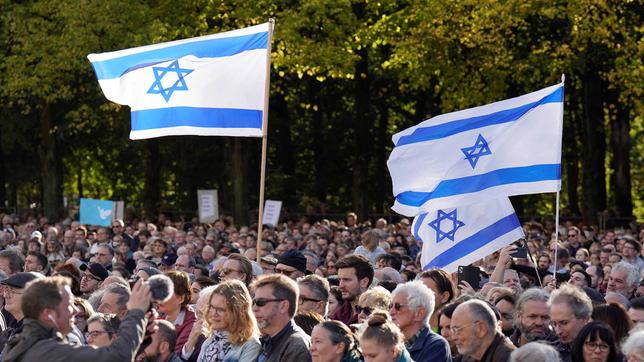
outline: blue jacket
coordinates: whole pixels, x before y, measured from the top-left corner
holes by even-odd
[[[451,362],[452,360],[449,344],[443,337],[431,331],[428,326],[420,330],[418,336],[412,346],[408,347],[408,351],[415,362],[436,361],[436,362],[440,361]]]

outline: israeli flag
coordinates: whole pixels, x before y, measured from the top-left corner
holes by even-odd
[[[98,54],[90,54],[89,57],[105,96],[113,102],[131,106],[131,139],[142,139],[172,135],[237,136],[262,137],[268,76],[267,72],[270,22],[260,25],[233,31],[194,38]]]
[[[396,134],[393,137],[394,147],[387,163],[391,176],[395,198],[394,211],[407,216],[414,216],[427,211],[439,208],[447,208],[515,195],[559,191],[561,187],[561,158],[563,115],[563,83],[561,83],[526,95],[474,108],[437,116]]]
[[[82,198],[80,200],[80,223],[85,225],[110,226],[113,218],[113,201]]]
[[[422,242],[421,264],[424,271],[432,268],[441,268],[449,273],[456,272],[459,265],[468,265],[491,254],[496,251],[524,237],[524,233],[520,223],[508,198],[503,198],[456,208],[440,209],[420,214],[414,220],[412,227],[413,236]]]

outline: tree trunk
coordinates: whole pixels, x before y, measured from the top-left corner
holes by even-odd
[[[610,119],[611,131],[610,143],[613,156],[611,164],[613,171],[611,178],[611,183],[614,193],[615,208],[618,217],[631,217],[633,206],[631,191],[630,162],[630,151],[631,147],[630,130],[630,123],[629,112],[622,103],[619,102],[619,92],[616,90],[611,94],[610,99],[614,106],[614,116]]]
[[[579,121],[579,102],[578,100],[579,94],[576,90],[572,81],[569,87],[567,87],[569,95],[569,109],[566,113],[568,122],[564,122],[563,139],[563,156],[562,165],[565,169],[567,178],[566,191],[568,198],[568,207],[572,215],[576,216],[580,215],[578,191],[577,193],[579,182],[579,170],[578,168],[579,158],[577,142],[577,133]]]
[[[145,214],[148,218],[153,219],[158,215],[160,204],[160,173],[161,163],[158,139],[150,139],[144,141],[146,150],[145,169],[144,173],[145,177],[144,184],[144,201],[143,199]]]
[[[602,80],[599,74],[593,67],[589,67],[582,77],[584,119],[583,160],[583,187],[584,201],[583,214],[585,222],[592,224],[598,224],[598,213],[603,212],[606,207],[606,175],[605,168],[606,138],[603,115],[603,87]]]
[[[242,140],[238,137],[234,137],[232,140],[232,170],[231,170],[233,194],[233,212],[236,223],[240,225],[249,225],[249,217],[248,196],[245,188],[246,182],[246,170],[242,145]]]
[[[40,114],[41,141],[38,150],[41,172],[41,178],[43,211],[44,215],[51,220],[57,220],[62,216],[63,206],[62,184],[63,182],[63,164],[57,148],[55,130],[52,119],[51,104],[45,104]]]
[[[325,119],[323,115],[320,103],[320,90],[321,84],[315,78],[308,78],[307,84],[308,102],[318,107],[317,111],[311,109],[312,119],[312,135],[313,149],[314,175],[315,183],[313,186],[313,190],[316,197],[321,203],[325,202],[328,189],[328,178],[325,165],[330,160],[326,156],[326,151],[328,147],[326,143],[326,132]]]
[[[0,208],[6,207],[7,195],[5,186],[6,182],[5,156],[2,147],[2,128],[0,128]]]

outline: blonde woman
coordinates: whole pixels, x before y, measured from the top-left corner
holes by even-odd
[[[260,351],[259,333],[254,315],[251,308],[252,300],[247,288],[240,280],[229,280],[218,284],[211,293],[205,317],[208,327],[204,329],[204,320],[200,319],[195,324],[187,342],[182,349],[182,359],[186,360],[198,352],[197,362],[216,362],[253,361],[257,359]],[[202,333],[208,338],[202,344],[200,351],[196,351],[195,347]]]

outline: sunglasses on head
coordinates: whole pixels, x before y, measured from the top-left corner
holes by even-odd
[[[257,305],[258,307],[262,307],[269,303],[270,302],[279,302],[285,300],[283,299],[274,299],[256,298],[258,299],[253,299],[252,303],[253,305]]]

